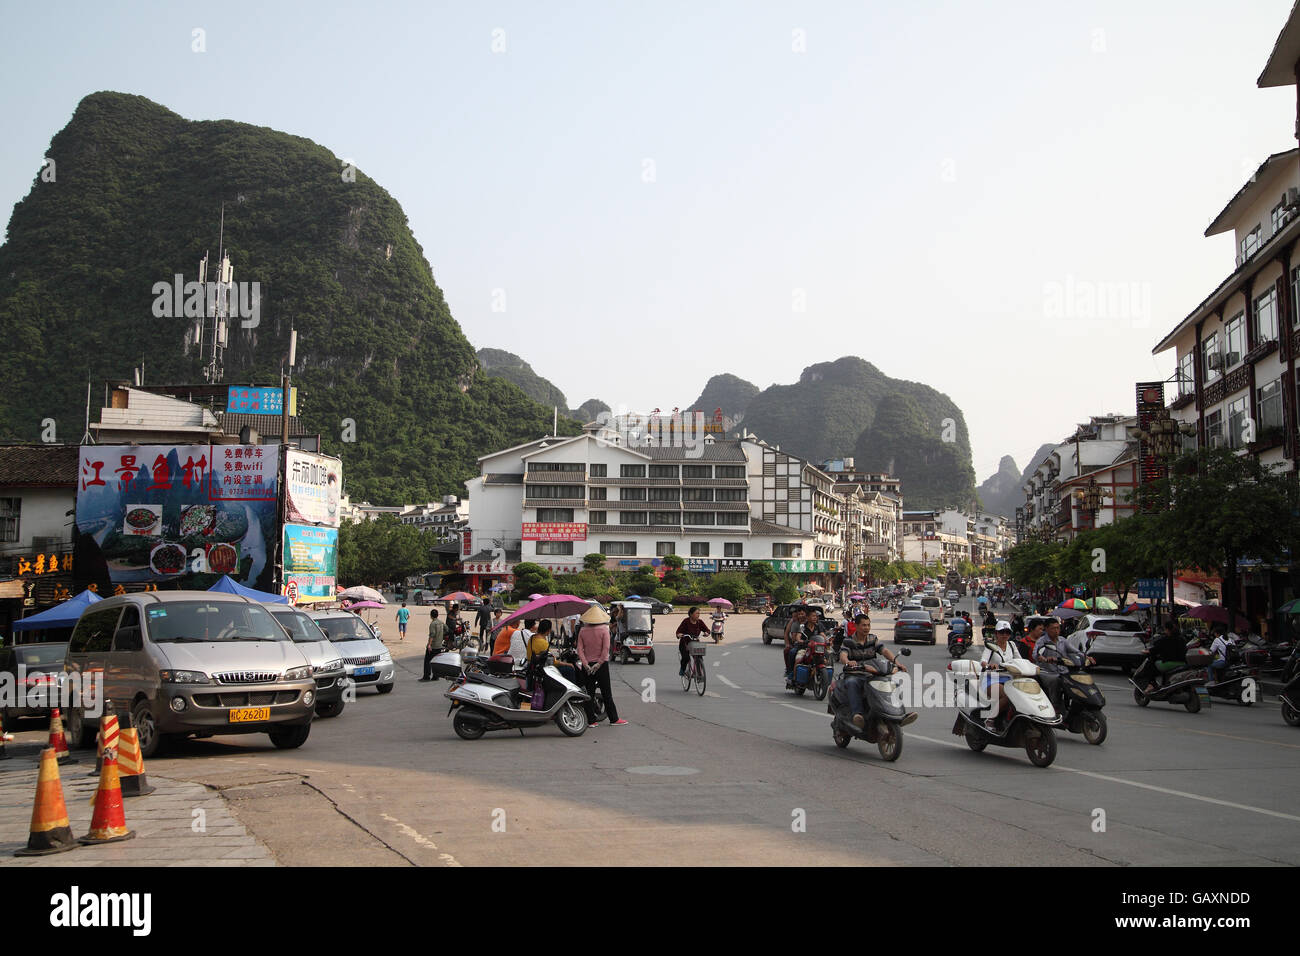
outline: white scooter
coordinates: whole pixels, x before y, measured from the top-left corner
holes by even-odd
[[[566,679],[554,665],[548,653],[544,661],[529,665],[528,670],[535,688],[540,684],[542,692],[541,707],[533,707],[534,695],[527,688],[530,678],[512,673],[510,657],[492,659],[484,670],[462,667],[445,696],[452,702],[448,714],[454,714],[453,729],[464,740],[476,740],[489,731],[516,729],[539,726],[553,721],[566,736],[580,737],[589,725],[582,705],[589,699],[586,692]],[[460,655],[443,654],[433,659],[433,672],[441,677]],[[494,674],[492,664],[500,664],[499,671]]]
[[[1057,750],[1054,728],[1063,722],[1037,679],[1038,665],[1026,660],[1012,659],[1004,662],[1003,669],[1012,678],[1000,685],[1000,692],[1007,697],[1010,707],[1006,721],[994,728],[987,727],[985,720],[997,714],[997,698],[992,691],[982,694],[980,684],[984,667],[980,661],[962,659],[951,661],[948,667],[956,679],[958,715],[952,733],[963,737],[972,751],[981,752],[990,744],[1007,747],[1024,748],[1031,762],[1037,767],[1048,767],[1054,760]]]

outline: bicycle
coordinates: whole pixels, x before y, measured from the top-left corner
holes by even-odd
[[[706,645],[701,642],[695,641],[688,644],[688,662],[685,672],[681,678],[684,692],[690,692],[692,682],[697,683],[697,694],[702,697],[705,693],[707,680],[704,659]]]

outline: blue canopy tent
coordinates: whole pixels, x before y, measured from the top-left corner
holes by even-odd
[[[50,609],[14,622],[13,627],[14,632],[41,629],[74,628],[84,609],[103,599],[90,590],[85,590],[74,597]]]
[[[207,590],[217,592],[233,594],[264,603],[288,604],[289,600],[287,596],[272,594],[246,587],[233,580],[229,575],[224,575]]]

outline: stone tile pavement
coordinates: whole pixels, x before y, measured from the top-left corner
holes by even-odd
[[[34,748],[9,745],[10,760],[0,761],[0,867],[19,866],[275,866],[275,856],[231,815],[221,795],[201,785],[148,774],[149,783],[157,788],[152,794],[124,799],[126,825],[137,833],[134,839],[115,843],[80,847],[67,852],[44,857],[14,857],[13,852],[27,844],[38,770]],[[74,837],[88,833],[98,776],[89,775],[94,765],[93,752],[88,760],[83,753],[78,763],[60,768],[64,798]]]

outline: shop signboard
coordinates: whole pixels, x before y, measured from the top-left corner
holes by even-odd
[[[272,551],[278,536],[276,451],[272,446],[199,444],[193,445],[86,445],[80,449],[75,514],[76,534],[74,576],[77,591],[93,583],[102,594],[112,593],[116,584],[164,584],[169,587],[204,590],[223,574],[258,590],[272,591]]]
[[[585,541],[587,537],[587,523],[559,522],[523,522],[521,538],[526,541],[560,542],[579,541]]]
[[[332,599],[335,595],[337,568],[338,529],[289,524],[284,527],[284,574],[286,587],[296,586],[298,601],[319,601]]]
[[[691,572],[702,573],[714,573],[717,569],[717,561],[714,559],[696,558],[687,558],[687,570]]]
[[[332,527],[339,527],[339,503],[341,484],[341,461],[337,458],[288,449],[286,463],[286,523],[311,524]]]

